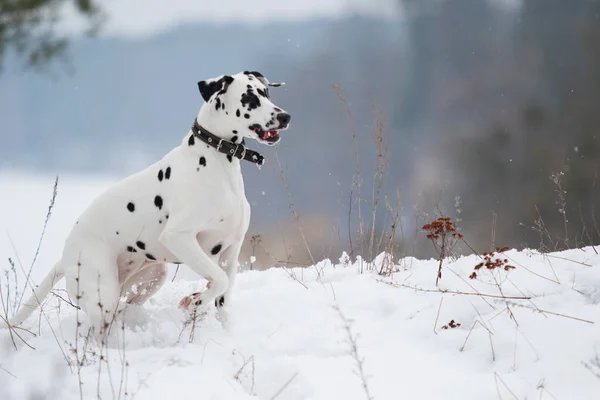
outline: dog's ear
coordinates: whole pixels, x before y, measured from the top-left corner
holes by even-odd
[[[249,75],[253,75],[257,78],[264,78],[264,75],[261,73],[257,71],[244,71],[244,74]]]
[[[234,78],[230,76],[226,75],[219,76],[221,77],[205,80],[199,81],[198,86],[200,93],[205,101],[208,102],[211,97],[217,92],[220,92],[220,94],[226,93],[228,86],[233,82]]]
[[[252,75],[254,76],[261,82],[266,86],[276,87],[284,85],[284,83],[275,83],[269,82],[269,80],[261,73],[257,71],[244,71],[244,74],[248,75]]]

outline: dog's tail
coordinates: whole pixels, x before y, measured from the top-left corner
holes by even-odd
[[[21,305],[19,311],[12,317],[8,319],[8,325],[4,322],[4,318],[0,318],[0,329],[21,325],[41,304],[55,284],[65,275],[61,270],[60,272],[57,264],[43,280],[41,283],[34,291],[27,301]]]

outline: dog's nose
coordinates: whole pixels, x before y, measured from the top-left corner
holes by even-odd
[[[289,124],[291,117],[288,113],[279,113],[276,118],[279,123],[279,128],[286,128]]]

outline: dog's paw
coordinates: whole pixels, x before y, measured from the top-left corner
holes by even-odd
[[[200,292],[197,292],[183,298],[179,303],[179,308],[180,308],[186,311],[189,310],[190,305],[193,303],[196,305],[200,305],[195,303],[198,301],[201,294]]]

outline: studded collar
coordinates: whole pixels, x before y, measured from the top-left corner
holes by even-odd
[[[229,156],[238,158],[240,160],[244,159],[245,160],[255,164],[260,169],[264,163],[264,156],[261,154],[255,151],[247,149],[243,144],[237,144],[221,138],[213,134],[198,124],[197,120],[194,120],[194,123],[192,127],[192,131],[195,137],[196,137],[208,145],[214,148],[221,153]]]

